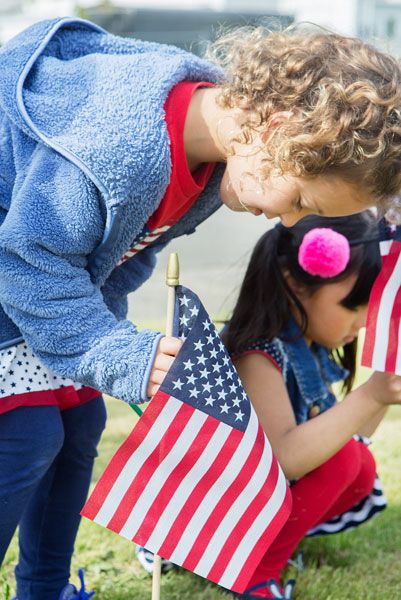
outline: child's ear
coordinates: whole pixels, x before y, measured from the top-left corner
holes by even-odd
[[[295,114],[291,111],[280,111],[272,114],[268,119],[266,125],[265,131],[261,134],[262,142],[267,143],[269,139],[272,134],[272,130],[276,129],[278,126],[287,121]]]

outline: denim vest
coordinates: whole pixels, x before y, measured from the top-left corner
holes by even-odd
[[[300,338],[300,329],[292,318],[278,336],[270,342],[262,339],[249,346],[245,353],[254,351],[267,354],[281,369],[295,416],[297,424],[303,423],[332,407],[336,403],[336,398],[329,388],[332,384],[345,379],[349,372],[337,364],[331,356],[328,349],[315,343],[309,347],[302,336]]]

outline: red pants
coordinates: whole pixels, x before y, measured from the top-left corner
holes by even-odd
[[[352,439],[336,454],[326,462],[297,481],[291,488],[293,505],[290,517],[265,555],[256,570],[249,585],[249,587],[273,578],[279,581],[281,570],[285,567],[295,548],[310,529],[351,508],[369,494],[373,487],[376,471],[375,461],[368,447],[362,443]],[[272,598],[268,591],[261,589],[252,593],[263,598]]]

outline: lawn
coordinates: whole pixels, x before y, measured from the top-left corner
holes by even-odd
[[[293,567],[288,570],[288,577],[293,576],[297,579],[295,600],[389,600],[401,598],[401,409],[393,408],[375,435],[373,448],[389,502],[389,509],[357,530],[327,538],[317,538],[303,542],[305,572],[297,573]],[[77,540],[73,565],[74,581],[76,569],[81,566],[85,568],[88,585],[97,591],[96,600],[151,600],[151,580],[141,569],[134,557],[134,547],[132,543],[84,519]],[[134,412],[122,402],[111,399],[107,401],[109,416],[108,425],[102,439],[93,480],[97,480],[117,447],[130,431],[136,419]],[[224,598],[218,589],[200,578],[182,570],[163,576],[161,600],[216,600]],[[0,576],[0,600],[9,600],[13,591],[13,570],[17,557],[17,547],[15,539],[8,552]]]

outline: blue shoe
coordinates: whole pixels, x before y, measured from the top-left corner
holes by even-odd
[[[292,592],[295,586],[295,580],[289,580],[286,584],[283,591],[281,591],[280,587],[274,579],[270,579],[269,581],[256,585],[250,588],[243,594],[234,594],[234,597],[240,600],[262,600],[260,596],[256,596],[251,593],[265,588],[272,594],[274,599],[281,600],[292,600],[293,598]]]
[[[67,584],[63,589],[59,597],[59,600],[88,600],[95,595],[95,591],[89,592],[85,591],[84,573],[83,569],[79,569],[78,574],[80,579],[81,585],[81,589],[78,591],[76,587],[72,584]]]
[[[95,595],[95,591],[90,592],[86,592],[85,588],[84,577],[84,573],[83,569],[79,569],[78,573],[81,583],[81,588],[79,592],[73,584],[67,584],[63,589],[59,597],[59,600],[88,600]],[[10,600],[19,600],[16,596]]]
[[[142,546],[136,545],[136,555],[138,560],[142,566],[149,574],[153,574],[154,554]],[[161,571],[163,575],[175,567],[174,563],[171,562],[165,559],[161,558]]]

